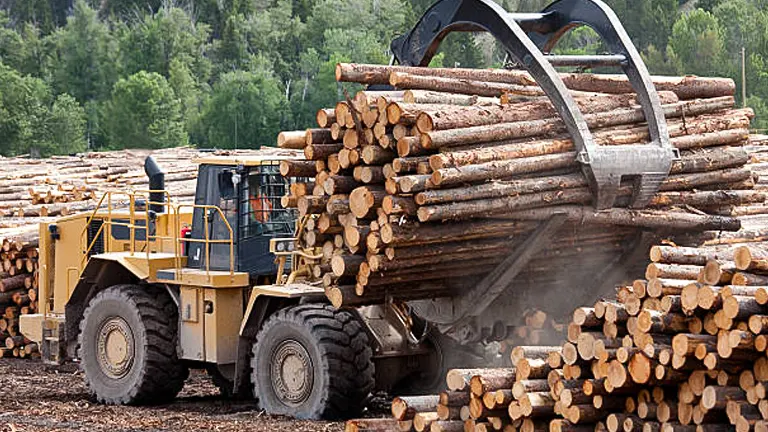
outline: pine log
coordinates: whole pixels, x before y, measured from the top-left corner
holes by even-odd
[[[508,123],[520,121],[547,118],[559,115],[548,99],[512,105],[484,106],[467,106],[463,107],[449,106],[441,110],[422,109],[416,121],[416,125],[421,133],[437,130],[455,129],[501,123]],[[613,95],[599,94],[577,99],[576,103],[584,114],[630,107],[637,104],[636,97],[632,94]],[[678,97],[674,93],[662,92],[660,96],[664,104],[678,102]]]
[[[433,411],[439,402],[439,396],[435,395],[436,396],[423,396],[397,397],[393,399],[391,406],[391,410],[393,417],[397,420],[411,420],[418,412],[428,412]]]
[[[421,136],[421,146],[426,149],[437,149],[462,145],[518,139],[549,134],[557,134],[566,132],[561,119],[557,118],[507,123],[424,133]],[[722,97],[712,99],[673,103],[662,106],[666,117],[671,118],[702,114],[730,108],[734,105],[734,97]],[[613,111],[584,115],[584,119],[589,127],[605,127],[642,122],[644,118],[643,111],[639,109],[621,109]]]
[[[562,190],[586,186],[586,181],[581,174],[571,174],[560,176],[552,176],[539,178],[501,182],[492,182],[480,185],[438,190],[429,190],[418,193],[415,197],[416,203],[420,205],[429,205],[454,202],[506,197],[512,194],[526,194],[557,190]]]
[[[373,186],[362,186],[353,190],[350,196],[350,210],[357,218],[364,218],[376,207],[380,207],[383,200],[387,195],[386,191],[381,188],[377,188]]]
[[[535,209],[518,211],[504,216],[516,220],[542,220],[547,219],[555,212],[560,212],[565,214],[570,221],[579,221],[585,224],[614,225],[640,227],[656,229],[665,229],[678,231],[700,231],[715,230],[736,231],[742,226],[738,219],[718,216],[671,212],[637,211],[618,208],[614,208],[608,211],[595,211],[588,207],[564,206],[557,206],[547,209]]]
[[[302,150],[306,145],[306,130],[300,131],[284,132],[278,133],[277,142],[277,146],[280,148],[291,149],[295,149]]]
[[[426,77],[403,72],[391,72],[389,78],[389,84],[396,88],[403,89],[411,89],[430,90],[444,92],[491,97],[499,97],[503,94],[508,93],[516,95],[529,96],[543,96],[544,92],[540,88],[529,86],[524,86],[513,84],[506,84],[464,79],[460,80],[436,76]]]
[[[280,162],[280,173],[285,177],[312,177],[316,174],[315,163],[311,161],[293,161],[285,160]]]
[[[470,390],[473,395],[480,397],[487,392],[498,390],[505,388],[511,388],[516,380],[516,373],[515,369],[505,368],[500,368],[496,369],[486,369],[481,372],[474,375],[470,378]]]
[[[336,66],[336,80],[342,82],[354,82],[366,84],[389,84],[390,72],[404,72],[427,76],[436,76],[523,85],[536,85],[535,81],[526,71],[499,69],[474,69],[422,68],[375,65],[349,64],[342,63]],[[678,77],[653,76],[652,80],[658,91],[673,91],[682,99],[702,98],[733,95],[735,91],[735,84],[733,80],[725,78],[708,78],[692,76]],[[635,92],[625,75],[569,73],[561,74],[561,78],[569,89],[592,92],[621,94]]]

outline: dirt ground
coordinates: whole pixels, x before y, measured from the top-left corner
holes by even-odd
[[[234,401],[223,399],[204,372],[193,371],[177,401],[172,404],[153,407],[100,406],[91,400],[83,383],[83,378],[76,365],[69,365],[58,367],[44,365],[39,361],[12,359],[0,359],[0,386],[3,390],[0,402],[0,432],[55,431],[107,431],[111,432],[168,431],[219,431],[224,432],[251,431],[332,432],[343,431],[343,423],[297,421],[286,418],[268,416],[260,412],[252,401]]]

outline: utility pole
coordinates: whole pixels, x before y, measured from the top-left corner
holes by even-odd
[[[742,104],[746,109],[747,103],[747,99],[746,66],[746,54],[745,47],[742,47],[741,52],[741,61],[742,83]]]

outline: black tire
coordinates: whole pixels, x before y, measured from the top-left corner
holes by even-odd
[[[177,339],[178,311],[168,292],[155,287],[141,287],[134,285],[117,285],[100,292],[90,301],[80,324],[79,357],[89,391],[99,402],[107,404],[128,404],[133,405],[165,403],[173,400],[182,388],[188,375],[188,370],[177,357]],[[115,342],[109,343],[112,337],[116,337]]]
[[[243,400],[252,399],[252,386],[246,382],[242,384],[238,393],[234,393],[234,382],[223,374],[219,369],[217,365],[214,364],[207,366],[206,370],[213,383],[219,390],[221,396],[226,399],[239,400]]]
[[[287,415],[302,419],[338,419],[352,417],[360,413],[374,385],[374,369],[368,337],[359,321],[350,312],[336,310],[330,305],[308,304],[285,308],[277,312],[264,323],[253,346],[252,379],[254,394],[259,400],[260,407],[270,414]],[[300,373],[290,374],[289,362],[299,366]],[[292,385],[299,389],[286,389]],[[290,384],[284,377],[292,379]]]

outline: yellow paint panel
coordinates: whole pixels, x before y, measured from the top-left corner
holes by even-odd
[[[192,322],[194,323],[199,322],[199,296],[200,288],[182,287],[180,291],[181,309],[180,310],[182,321],[187,322]]]
[[[205,324],[205,360],[210,363],[227,364],[236,362],[239,337],[239,329],[243,316],[243,294],[242,289],[205,289],[204,311],[203,315]]]
[[[40,279],[53,280],[53,313],[64,313],[65,306],[74,290],[80,277],[80,273],[84,267],[85,246],[82,234],[86,224],[85,217],[56,222],[61,239],[46,244],[46,251],[41,251],[41,255],[51,259],[52,257],[53,269],[50,262],[45,262],[48,266],[48,271],[56,274],[53,278],[42,276]],[[51,238],[46,234],[46,239]]]
[[[200,314],[202,310],[203,302],[202,288],[181,286],[181,308],[182,318],[179,330],[179,339],[181,355],[181,359],[188,360],[203,361],[205,358],[205,330],[203,320],[200,319]]]

